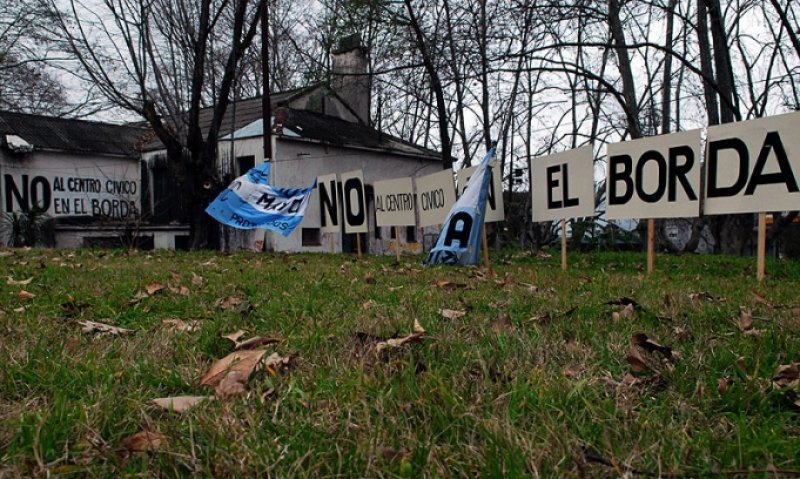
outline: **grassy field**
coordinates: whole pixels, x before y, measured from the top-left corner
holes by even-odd
[[[800,262],[767,263],[768,278],[761,284],[754,279],[755,259],[717,256],[658,256],[656,274],[643,274],[644,255],[629,253],[574,254],[567,274],[560,271],[560,257],[517,252],[493,253],[495,277],[478,268],[421,268],[418,258],[371,257],[357,262],[352,256],[100,251],[0,250],[0,477],[40,475],[90,476],[435,477],[616,477],[643,474],[668,477],[800,477],[800,408],[796,365],[800,358]],[[245,339],[263,336],[254,369],[233,372],[245,359],[222,371],[217,387],[198,385],[207,371]],[[215,395],[182,413],[161,409],[151,401],[156,398]],[[129,333],[87,332],[92,321],[133,330]],[[222,336],[243,330],[236,343]]]

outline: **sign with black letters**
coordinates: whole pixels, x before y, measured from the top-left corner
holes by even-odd
[[[554,221],[571,218],[595,216],[594,195],[594,178],[593,153],[591,145],[576,149],[535,159],[531,163],[532,173],[532,199],[533,221]]]

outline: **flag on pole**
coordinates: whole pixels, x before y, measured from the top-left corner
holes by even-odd
[[[492,174],[488,164],[495,151],[494,145],[487,153],[470,178],[465,189],[448,214],[436,244],[429,254],[425,262],[429,265],[438,264],[478,264],[480,260],[481,233],[484,222],[489,184],[491,180]]]
[[[234,180],[206,209],[206,213],[221,223],[239,229],[250,229],[261,228],[277,231],[288,237],[297,225],[301,222],[312,192],[316,185],[316,181],[311,188],[285,188],[268,185],[270,164],[266,162],[251,169],[244,175]]]

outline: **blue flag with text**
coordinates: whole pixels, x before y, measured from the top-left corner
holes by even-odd
[[[478,264],[480,259],[481,233],[484,222],[488,191],[492,173],[488,163],[496,150],[493,146],[487,153],[470,178],[462,194],[453,206],[446,219],[436,244],[427,257],[424,263],[430,265],[437,264]]]
[[[239,229],[250,229],[261,228],[277,231],[288,237],[297,225],[302,221],[311,193],[316,186],[316,181],[311,188],[290,188],[276,187],[268,184],[270,168],[270,163],[266,162],[251,169],[244,175],[234,180],[206,209],[206,213],[221,223]]]

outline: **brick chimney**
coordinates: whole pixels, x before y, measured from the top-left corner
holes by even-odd
[[[370,125],[371,80],[367,74],[368,68],[368,51],[362,44],[360,34],[353,34],[340,39],[338,47],[332,54],[332,66],[331,87],[347,106],[347,111],[340,114],[346,120]],[[326,106],[326,111],[331,112],[336,109]],[[326,102],[331,102],[330,98]]]

